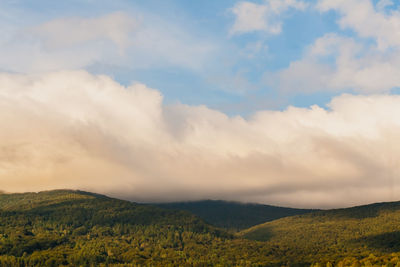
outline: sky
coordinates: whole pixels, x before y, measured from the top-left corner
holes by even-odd
[[[388,0],[315,0],[201,1],[167,0],[162,1],[92,0],[51,1],[47,0],[1,0],[0,5],[0,176],[0,189],[7,192],[36,191],[63,188],[87,190],[135,201],[146,202],[216,199],[263,203],[283,206],[321,208],[344,207],[375,202],[400,200],[400,140],[400,2]]]

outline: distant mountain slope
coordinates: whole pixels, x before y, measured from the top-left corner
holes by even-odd
[[[289,216],[302,214],[310,212],[314,210],[306,209],[299,209],[280,207],[258,204],[248,204],[235,202],[208,200],[202,201],[184,202],[166,203],[156,204],[160,207],[169,209],[184,210],[188,211],[198,216],[207,222],[215,226],[228,229],[242,230],[258,224]]]
[[[317,211],[312,213],[284,218],[252,227],[239,233],[239,236],[252,240],[264,241],[266,245],[272,247],[276,246],[284,250],[288,248],[298,261],[311,263],[317,259],[324,261],[347,257],[368,258],[371,254],[389,254],[400,251],[400,202],[392,202],[388,203],[380,203],[343,209],[338,209],[323,211]]]
[[[185,211],[168,210],[153,206],[133,203],[86,192],[66,190],[58,190],[38,193],[12,194],[0,194],[0,266],[205,266],[309,266],[316,263],[321,263],[314,266],[330,266],[327,262],[340,266],[400,266],[400,203],[384,203],[348,209],[315,212],[278,219],[243,231],[234,236],[205,223],[202,219]]]
[[[176,264],[185,262],[186,254],[182,254],[184,248],[195,245],[199,242],[211,242],[215,239],[231,238],[228,234],[216,229],[190,213],[183,211],[166,210],[153,206],[133,203],[86,192],[67,190],[56,190],[37,193],[9,194],[0,194],[0,266],[58,266],[62,265],[79,266],[97,266],[101,263],[108,264],[130,263],[152,265]]]
[[[85,224],[96,225],[94,224],[111,225],[125,222],[134,225],[152,225],[157,224],[164,225],[173,224],[178,226],[197,225],[204,227],[209,227],[196,217],[186,212],[165,210],[157,207],[143,204],[139,204],[107,197],[103,195],[80,191],[66,190],[55,190],[36,193],[10,194],[0,194],[0,209],[4,214],[8,214],[14,216],[23,213],[27,221],[42,218],[49,222],[53,222],[62,225],[71,225],[80,226]]]

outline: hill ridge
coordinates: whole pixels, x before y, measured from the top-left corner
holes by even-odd
[[[186,210],[196,215],[213,225],[227,229],[236,230],[246,229],[246,228],[268,221],[270,221],[284,217],[311,212],[315,210],[307,209],[300,209],[253,203],[245,203],[233,201],[217,200],[200,200],[198,201],[188,201],[164,203],[157,203],[156,205],[163,208],[181,210]]]
[[[382,202],[348,208],[316,211],[274,220],[245,230],[234,235],[206,223],[198,217],[185,211],[164,209],[146,204],[140,204],[79,190],[55,190],[36,193],[6,194],[0,195],[0,266],[175,266],[309,266],[315,263],[321,263],[314,266],[329,266],[333,264],[341,266],[380,265],[393,266],[400,261],[400,202]]]

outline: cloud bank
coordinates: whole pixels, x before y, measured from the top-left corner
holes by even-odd
[[[161,93],[140,83],[125,87],[106,76],[95,76],[84,71],[63,72],[29,75],[1,73],[0,81],[0,189],[10,192],[34,191],[57,188],[72,188],[94,191],[137,201],[167,201],[211,198],[258,202],[301,207],[334,207],[397,199],[399,195],[400,121],[400,95],[379,95],[364,96],[344,95],[334,98],[326,109],[316,106],[305,108],[290,107],[284,111],[261,111],[249,118],[231,117],[205,106],[164,105]]]

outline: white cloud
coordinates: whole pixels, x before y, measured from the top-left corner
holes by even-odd
[[[393,1],[391,0],[379,0],[377,4],[376,5],[378,11],[383,12],[384,12],[386,8],[394,5]]]
[[[240,117],[231,118],[222,113],[203,106],[163,105],[160,93],[141,84],[124,87],[105,76],[94,76],[83,71],[30,75],[0,74],[0,85],[0,183],[3,191],[31,191],[56,188],[79,188],[136,200],[171,200],[217,198],[260,202],[285,205],[310,207],[327,206],[344,206],[370,202],[391,200],[400,194],[399,173],[400,143],[398,139],[400,132],[400,96],[388,95],[362,96],[344,95],[333,99],[328,110],[315,106],[308,108],[289,107],[286,111],[262,111],[247,120]]]
[[[118,48],[125,49],[129,44],[129,35],[134,33],[140,23],[138,22],[126,14],[121,12],[116,12],[101,17],[89,18],[82,18],[76,17],[52,20],[43,24],[26,29],[25,33],[31,35],[41,41],[45,47],[51,50],[56,49],[65,48],[86,43],[92,41],[104,40],[113,42]]]
[[[231,9],[233,14],[236,16],[234,24],[229,32],[232,34],[241,34],[256,31],[265,31],[272,34],[277,34],[281,32],[282,28],[282,14],[291,8],[300,10],[304,10],[307,6],[304,2],[295,0],[265,0],[263,4],[257,4],[252,2],[242,1],[244,2],[239,2]]]
[[[354,40],[353,38],[339,36],[335,34],[327,34],[322,37],[317,39],[307,50],[303,57],[299,60],[290,63],[289,67],[275,73],[265,73],[265,79],[267,83],[287,92],[292,91],[308,92],[325,91],[335,91],[352,90],[363,93],[370,93],[389,92],[392,88],[400,86],[400,47],[391,49],[387,51],[382,51],[374,46],[367,46]]]
[[[200,40],[183,29],[168,22],[149,16],[137,14],[133,16],[123,12],[116,12],[98,17],[91,18],[71,17],[52,20],[41,24],[14,30],[12,34],[8,33],[8,38],[0,41],[0,69],[19,72],[34,72],[84,68],[94,64],[105,64],[126,67],[133,69],[167,66],[179,66],[193,69],[200,68],[216,47],[212,44]]]
[[[317,7],[322,11],[335,10],[341,14],[341,16],[338,22],[342,28],[349,28],[354,30],[360,37],[367,38],[372,38],[376,40],[379,48],[384,50],[388,47],[400,45],[400,12],[396,10],[392,11],[388,14],[383,12],[385,7],[391,4],[391,1],[379,1],[377,5],[378,11],[370,0],[320,0]]]
[[[363,93],[389,93],[393,88],[400,87],[400,13],[395,10],[385,12],[385,8],[391,5],[391,1],[379,1],[375,7],[370,0],[348,0],[344,1],[320,0],[317,5],[320,11],[336,10],[340,15],[338,22],[343,29],[351,29],[356,32],[356,36],[350,37],[345,37],[335,33],[329,33],[317,39],[305,52],[301,59],[293,62],[285,69],[275,72],[267,72],[264,79],[268,84],[286,92],[294,91],[305,92],[328,91],[345,91],[350,90]]]
[[[307,48],[302,58],[293,62],[285,69],[275,72],[266,72],[264,78],[266,83],[285,92],[291,92],[295,91],[307,93],[321,91],[350,91],[364,93],[389,93],[393,88],[400,87],[400,13],[395,10],[384,10],[393,3],[389,1],[379,1],[375,7],[370,0],[322,0],[317,3],[317,8],[322,11],[336,10],[340,16],[337,23],[344,29],[353,29],[357,35],[344,37],[337,33],[329,33],[319,38]]]

